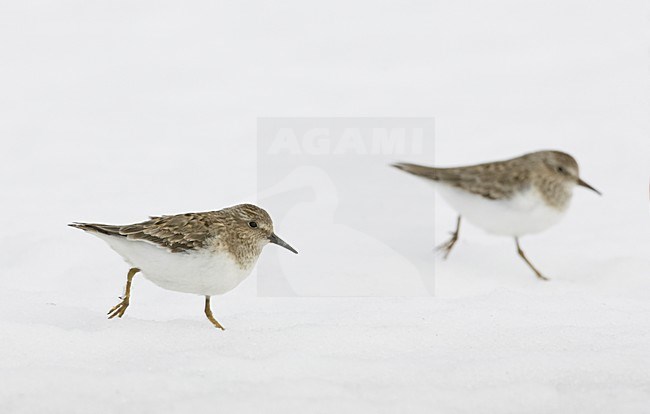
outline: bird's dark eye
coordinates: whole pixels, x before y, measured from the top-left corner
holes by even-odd
[[[258,226],[258,224],[254,221],[252,221],[248,223],[251,228],[257,228]]]
[[[559,173],[564,174],[566,174],[566,171],[564,167],[560,166],[559,165],[556,169]]]

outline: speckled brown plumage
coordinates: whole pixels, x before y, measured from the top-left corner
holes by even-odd
[[[266,211],[256,206],[249,204],[244,204],[215,211],[151,217],[148,221],[126,225],[112,225],[92,223],[72,223],[72,227],[88,231],[94,231],[108,235],[122,237],[136,241],[145,241],[165,248],[174,253],[182,253],[206,248],[214,250],[227,249],[242,265],[246,265],[260,254],[262,246],[257,240],[261,230],[268,238],[273,232],[273,225],[270,217]],[[249,225],[250,221],[255,221],[258,227],[252,230]]]
[[[507,160],[453,168],[437,168],[405,163],[394,164],[394,166],[412,174],[447,184],[484,197],[488,199],[496,200],[510,198],[517,193],[532,186],[540,192],[548,204],[557,208],[562,208],[571,197],[571,189],[564,183],[569,182],[575,183],[579,175],[578,165],[574,158],[568,154],[557,151],[540,151]],[[562,170],[558,171],[561,166]]]

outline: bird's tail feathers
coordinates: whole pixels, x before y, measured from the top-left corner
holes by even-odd
[[[438,168],[430,167],[414,164],[406,163],[396,163],[391,165],[392,166],[408,173],[433,180],[439,180]]]
[[[68,224],[68,226],[83,230],[83,231],[99,233],[115,236],[121,236],[120,231],[120,226],[101,224],[91,223],[87,223],[73,222],[75,223]]]

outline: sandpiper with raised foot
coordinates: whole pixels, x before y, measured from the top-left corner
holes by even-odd
[[[131,267],[128,272],[125,293],[120,302],[108,312],[109,319],[115,317],[121,318],[129,305],[132,279],[139,271],[146,278],[164,289],[201,295],[205,298],[204,314],[216,328],[224,329],[214,316],[209,305],[211,296],[225,293],[233,289],[249,276],[265,245],[272,242],[297,254],[298,252],[274,233],[273,224],[269,214],[263,209],[251,204],[242,204],[216,211],[152,217],[148,221],[127,225],[113,225],[86,223],[73,223],[69,226],[84,230],[106,241],[112,249],[122,256]]]
[[[531,262],[524,253],[520,245],[519,238],[525,235],[541,232],[557,223],[565,214],[570,204],[574,187],[578,185],[589,189],[599,194],[601,193],[581,179],[577,162],[571,155],[558,151],[540,151],[531,153],[512,159],[469,166],[450,168],[438,168],[406,163],[398,163],[393,166],[407,172],[431,181],[443,197],[458,213],[456,228],[449,240],[437,248],[447,257],[458,240],[462,218],[492,234],[508,236],[513,237],[519,255],[534,272],[539,279],[548,280]]]

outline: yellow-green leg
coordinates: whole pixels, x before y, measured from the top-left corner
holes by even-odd
[[[120,318],[124,315],[125,311],[129,305],[130,293],[131,286],[133,277],[141,270],[137,268],[131,268],[127,275],[127,282],[124,296],[122,299],[122,301],[112,308],[108,313],[108,318],[111,319],[116,316]]]
[[[529,260],[521,248],[519,242],[518,237],[515,237],[515,240],[519,256],[523,259],[534,272],[537,277],[541,280],[548,281],[549,279],[542,274]]]
[[[457,219],[457,226],[455,231],[451,233],[451,238],[447,241],[436,248],[436,250],[441,251],[445,260],[447,259],[452,249],[458,240],[461,222],[461,216],[459,215]]]
[[[210,296],[205,296],[205,306],[204,311],[206,316],[215,327],[221,329],[221,330],[225,330],[225,329],[214,317],[211,310],[210,303]]]

